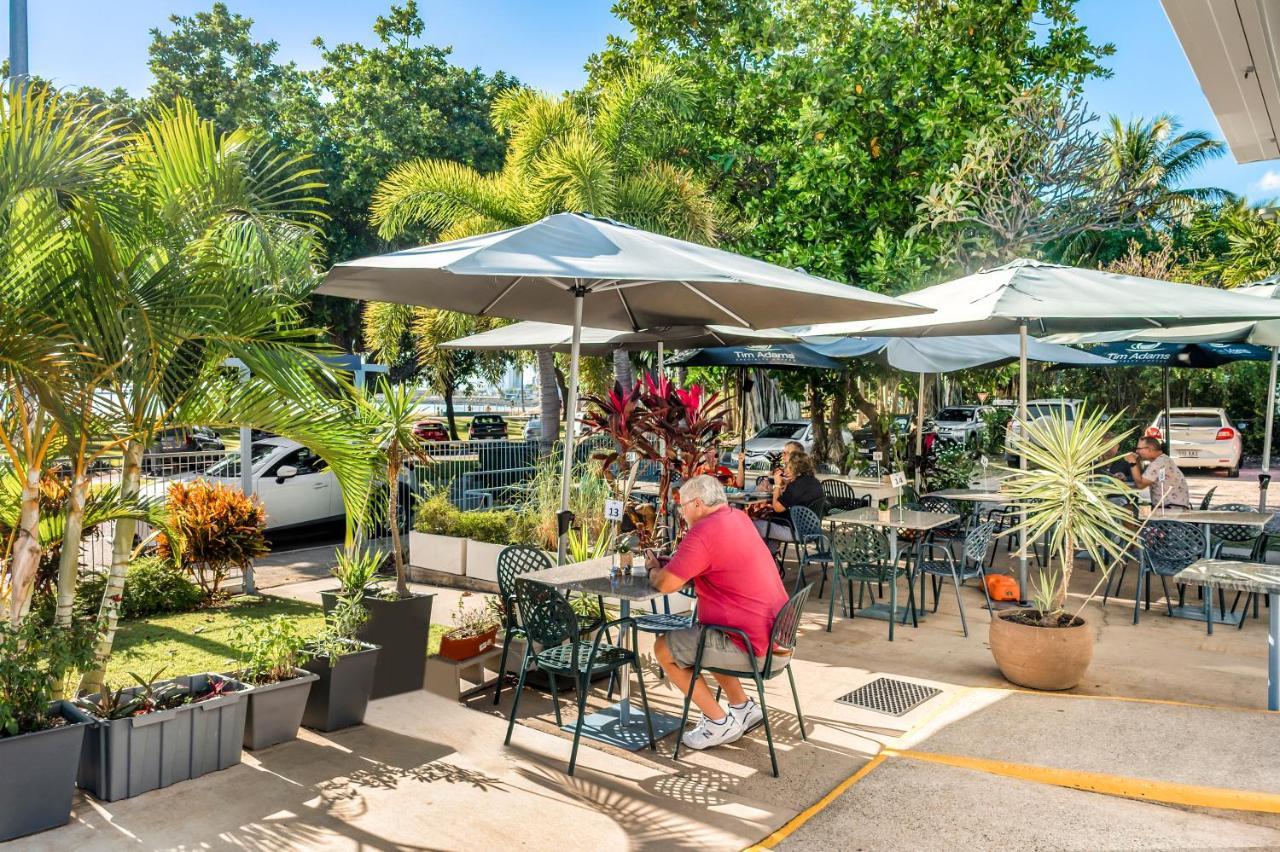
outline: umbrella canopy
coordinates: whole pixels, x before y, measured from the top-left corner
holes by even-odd
[[[1022,259],[908,294],[904,300],[935,309],[937,313],[897,320],[823,324],[796,331],[803,337],[822,335],[941,336],[1017,333],[1023,324],[1034,334],[1165,328],[1214,323],[1280,319],[1280,298],[1271,303],[1229,291]]]
[[[633,332],[584,327],[581,331],[580,352],[591,355],[607,355],[618,349],[633,351],[653,350],[660,344],[683,348],[742,345],[762,341],[796,341],[795,336],[780,329],[756,330],[722,326],[677,326]],[[446,342],[442,347],[475,350],[513,350],[570,352],[573,326],[530,321],[517,323]]]
[[[928,313],[929,309],[740,255],[663,236],[583,213],[560,213],[522,227],[345,262],[332,267],[317,293],[440,308],[471,314],[550,322],[565,321],[574,295],[598,294],[583,301],[582,326],[635,331],[655,327],[700,324],[763,328],[811,323],[832,319],[868,319]]]
[[[669,363],[681,366],[717,366],[756,367],[770,369],[788,369],[811,368],[838,370],[843,366],[840,362],[805,344],[794,343],[706,348],[682,352],[673,357]]]
[[[1272,350],[1266,347],[1243,343],[1170,343],[1130,341],[1100,344],[1091,348],[1088,352],[1102,357],[1110,366],[1144,366],[1210,368],[1240,360],[1269,361],[1272,356]]]
[[[978,367],[991,367],[1017,362],[1019,358],[1019,335],[974,335],[930,338],[867,337],[834,338],[806,338],[805,342],[822,354],[841,359],[869,359],[901,371],[917,373],[942,373]],[[1028,339],[1027,360],[1086,366],[1106,366],[1109,362],[1104,358],[1070,347]]]

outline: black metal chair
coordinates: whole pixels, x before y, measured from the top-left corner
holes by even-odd
[[[874,583],[878,585],[888,582],[890,591],[889,641],[893,641],[897,610],[897,579],[907,573],[896,564],[891,564],[889,544],[886,533],[882,530],[859,524],[837,524],[830,535],[834,565],[832,577],[834,595],[829,599],[827,631],[832,632],[836,596],[841,595],[847,617],[856,617],[856,611],[852,599],[853,582],[859,583],[858,608],[861,608],[867,584]],[[908,604],[914,624],[916,618],[912,586],[908,582]]]
[[[791,667],[803,606],[813,585],[809,584],[797,591],[776,615],[770,635],[770,646],[761,667],[753,654],[748,653],[751,663],[751,670],[736,670],[702,666],[702,659],[707,636],[711,632],[718,632],[727,636],[740,638],[747,648],[752,648],[747,634],[739,628],[706,624],[702,625],[689,688],[685,696],[683,711],[673,758],[678,760],[684,727],[687,722],[693,691],[703,671],[745,679],[750,678],[756,685],[770,754],[773,776],[777,778],[779,774],[764,690],[764,681],[770,680],[785,671],[789,680],[802,739],[807,740],[803,716]]]
[[[1140,552],[1138,565],[1139,573],[1136,591],[1133,624],[1138,624],[1140,611],[1145,597],[1147,609],[1150,609],[1150,577],[1153,573],[1160,577],[1170,616],[1173,612],[1167,580],[1203,557],[1205,550],[1205,536],[1200,528],[1192,524],[1170,520],[1148,521],[1139,531]]]
[[[519,577],[515,582],[518,602],[528,639],[504,744],[509,745],[527,672],[532,662],[548,677],[557,726],[562,724],[556,681],[557,675],[572,678],[577,696],[577,715],[568,770],[569,776],[574,773],[582,726],[586,713],[586,700],[593,677],[607,672],[613,674],[627,666],[633,667],[638,681],[643,713],[648,731],[650,750],[657,750],[643,677],[636,650],[638,637],[634,619],[629,617],[606,622],[590,642],[581,641],[582,632],[577,617],[567,599],[552,586]],[[624,648],[604,642],[607,627],[631,631],[631,648]],[[535,652],[534,646],[541,646],[542,650]]]
[[[985,580],[985,561],[987,552],[991,547],[994,534],[994,522],[986,521],[966,531],[962,540],[961,555],[958,562],[948,546],[934,542],[925,542],[922,546],[922,556],[917,567],[921,585],[921,606],[925,606],[925,577],[929,576],[933,590],[934,600],[933,612],[938,610],[941,585],[947,577],[953,579],[963,634],[967,638],[967,626],[960,589],[962,584],[970,579],[979,578],[988,611],[993,610]],[[943,559],[932,558],[935,553],[942,553]]]
[[[509,651],[513,638],[529,639],[521,620],[516,599],[515,581],[519,576],[537,571],[551,569],[553,565],[549,557],[538,548],[526,545],[510,545],[499,552],[496,569],[500,600],[506,624],[494,698],[495,707],[500,701],[500,694],[506,675],[506,666]]]
[[[1216,485],[1207,491],[1203,497],[1199,506],[1199,510],[1204,511],[1209,509],[1210,507],[1213,496],[1217,489]]]
[[[653,612],[635,617],[636,627],[639,631],[659,635],[693,626],[696,612],[696,592],[693,585],[689,584],[679,590],[677,594],[695,600],[694,608],[684,613],[672,613],[670,605],[669,596],[663,596],[663,612],[658,612],[656,608],[656,600],[652,602]]]
[[[1251,552],[1253,542],[1260,536],[1260,531],[1256,526],[1241,524],[1212,524],[1210,528],[1211,538],[1211,552],[1215,558],[1219,557],[1222,549],[1228,545],[1249,543]],[[1256,506],[1237,503],[1233,503],[1214,507],[1213,511],[1232,512],[1256,512]]]
[[[849,483],[836,479],[830,479],[822,481],[822,487],[825,497],[825,516],[838,512],[853,510],[869,505],[869,497],[858,497]]]

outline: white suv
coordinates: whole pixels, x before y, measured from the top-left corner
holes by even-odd
[[[1238,477],[1242,453],[1242,440],[1240,432],[1230,420],[1223,408],[1171,408],[1170,413],[1169,435],[1166,441],[1163,434],[1163,415],[1158,413],[1144,434],[1165,440],[1167,451],[1180,468],[1196,468],[1225,469],[1230,477]]]
[[[985,428],[984,413],[993,410],[990,406],[970,406],[965,405],[944,407],[934,418],[937,433],[939,437],[976,447]]]
[[[1084,402],[1080,399],[1039,399],[1029,400],[1027,404],[1027,424],[1032,425],[1058,415],[1060,411],[1064,413],[1068,422],[1073,423],[1078,419],[1078,413]],[[1019,454],[1018,447],[1023,437],[1023,427],[1017,418],[1017,410],[1015,407],[1015,415],[1006,428],[1006,462],[1011,468],[1019,465]]]

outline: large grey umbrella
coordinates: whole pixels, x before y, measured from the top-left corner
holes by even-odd
[[[664,345],[676,348],[698,348],[776,342],[794,342],[797,338],[788,332],[778,329],[758,330],[713,325],[709,326],[676,326],[632,332],[585,327],[580,330],[580,354],[607,355],[618,349],[630,351],[650,351]],[[441,344],[447,348],[500,351],[509,350],[571,352],[573,326],[554,323],[525,321],[460,338]]]
[[[432,307],[472,314],[554,322],[572,314],[571,362],[566,409],[570,422],[576,408],[581,328],[585,325],[631,331],[663,326],[704,324],[759,328],[833,320],[871,319],[927,313],[931,310],[725,251],[662,236],[584,213],[560,213],[518,228],[345,262],[332,268],[317,291],[322,294]],[[565,556],[573,440],[573,428],[566,430],[559,522],[561,562]]]
[[[1273,303],[1216,289],[1021,259],[909,294],[904,299],[937,310],[933,315],[895,320],[824,324],[796,331],[803,336],[824,335],[904,336],[909,337],[1006,334],[1015,332],[1020,336],[1019,379],[1019,422],[1026,423],[1026,352],[1029,329],[1042,334],[1132,329],[1136,327],[1165,328],[1209,323],[1280,319],[1280,301]],[[1020,546],[1020,590],[1026,591],[1026,546]],[[1025,468],[1026,454],[1019,453],[1021,465]]]

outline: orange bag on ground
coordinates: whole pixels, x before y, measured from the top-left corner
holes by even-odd
[[[1019,601],[1019,589],[1017,581],[1011,576],[999,574],[986,576],[986,585],[988,594],[992,601]]]

